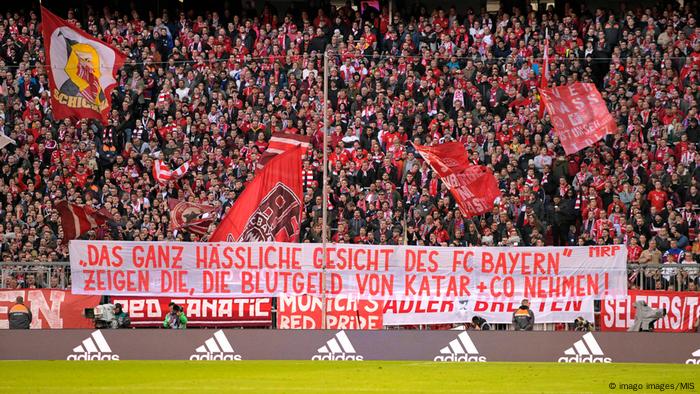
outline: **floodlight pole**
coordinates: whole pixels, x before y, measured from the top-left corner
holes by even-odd
[[[323,124],[323,174],[322,189],[323,195],[322,200],[322,242],[323,258],[322,285],[321,289],[322,293],[322,329],[326,329],[327,324],[326,289],[325,283],[326,277],[327,248],[328,234],[328,224],[327,220],[328,210],[328,154],[327,150],[328,144],[328,127],[329,127],[327,114],[328,106],[328,51],[324,49],[323,58],[323,71],[324,75],[323,82],[323,104],[322,108]]]

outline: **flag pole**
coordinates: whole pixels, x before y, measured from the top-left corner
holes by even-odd
[[[322,188],[323,194],[322,219],[322,247],[324,259],[322,275],[323,278],[322,283],[322,329],[326,329],[327,323],[327,308],[325,283],[326,275],[328,224],[327,220],[328,200],[328,188],[327,184],[328,174],[328,155],[327,151],[328,141],[328,120],[327,116],[328,102],[328,52],[326,48],[323,54],[323,70],[324,74],[323,87],[323,104],[322,108],[323,124],[323,184]]]
[[[389,25],[391,26],[393,23],[393,8],[392,6],[393,0],[390,0],[389,3],[388,8],[389,6]]]

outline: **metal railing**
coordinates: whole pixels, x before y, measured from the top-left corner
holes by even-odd
[[[686,291],[690,289],[697,291],[697,278],[700,273],[700,264],[696,263],[692,264],[664,263],[666,264],[628,264],[628,280],[630,285],[642,290],[657,290]]]
[[[4,262],[0,263],[0,288],[5,288],[12,287],[9,282],[15,279],[21,287],[26,287],[26,281],[29,275],[33,275],[39,288],[52,288],[52,278],[57,278],[56,288],[66,289],[70,287],[70,262]]]

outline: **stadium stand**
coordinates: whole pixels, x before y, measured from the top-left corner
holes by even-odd
[[[53,121],[37,11],[7,12],[0,16],[0,131],[17,142],[0,149],[0,253],[6,269],[13,262],[57,262],[69,259],[55,202],[62,199],[110,211],[116,220],[85,235],[89,239],[199,241],[197,234],[169,231],[168,197],[223,207],[222,217],[254,174],[273,131],[309,135],[314,143],[304,162],[305,207],[300,238],[304,242],[321,242],[323,51],[329,47],[330,191],[329,214],[332,242],[445,246],[490,245],[561,245],[628,244],[630,263],[695,263],[700,251],[700,167],[698,113],[700,66],[700,31],[696,19],[697,1],[685,5],[611,10],[563,9],[542,11],[503,9],[496,14],[472,10],[418,8],[394,11],[391,22],[387,8],[372,18],[347,7],[282,14],[269,5],[257,17],[214,13],[189,14],[164,11],[161,15],[103,10],[59,15],[129,54],[114,91],[112,116],[106,128],[94,121]],[[551,41],[551,83],[595,82],[618,124],[618,132],[576,155],[566,156],[553,133],[549,118],[539,119],[537,93],[546,33]],[[410,142],[429,144],[456,140],[466,145],[472,162],[492,166],[504,195],[491,214],[469,220],[462,217],[446,188],[418,156]],[[688,290],[699,285],[697,265],[673,274],[630,269],[631,287]],[[154,159],[162,159],[173,169],[190,159],[192,166],[185,176],[161,186],[152,173]],[[3,270],[5,287],[28,287],[28,270]],[[41,286],[66,285],[61,267],[43,277]]]

